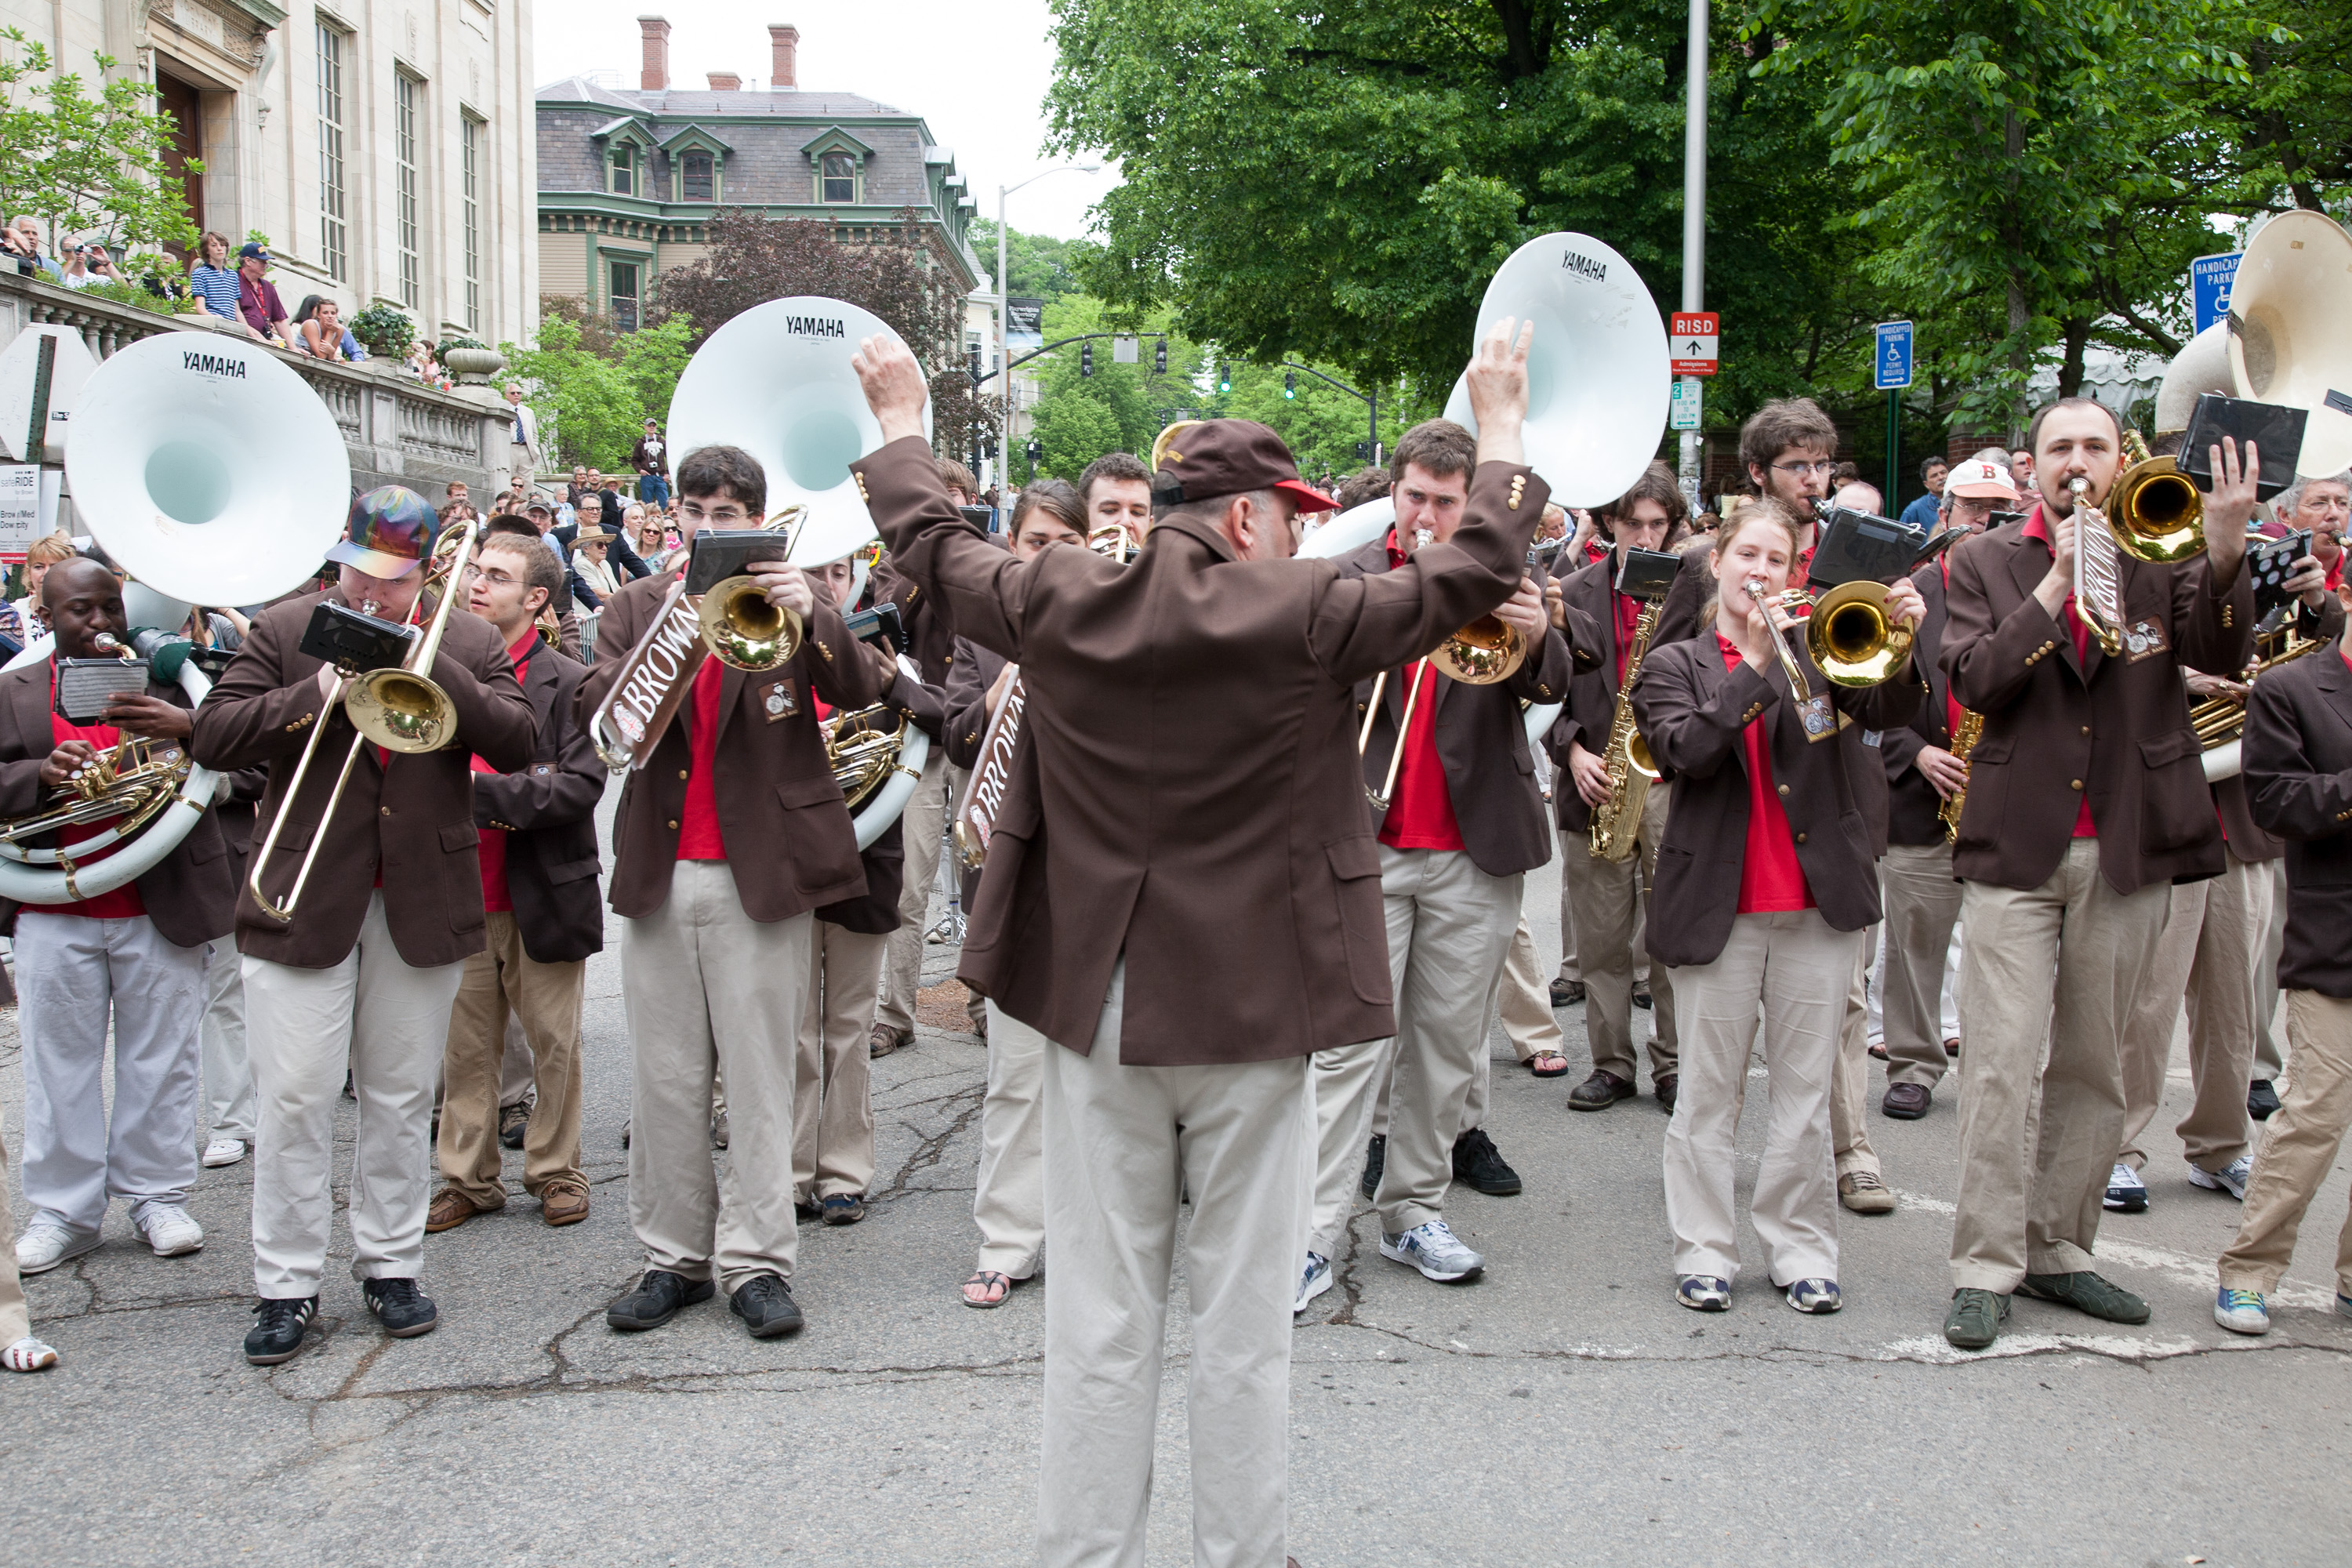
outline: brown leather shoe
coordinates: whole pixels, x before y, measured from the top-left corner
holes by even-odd
[[[431,1201],[425,1227],[427,1233],[438,1233],[455,1228],[484,1210],[457,1188],[445,1186]]]
[[[911,1044],[911,1032],[877,1022],[873,1026],[869,1041],[869,1058],[880,1058]]]
[[[1675,1110],[1677,1100],[1679,1077],[1678,1073],[1669,1073],[1654,1078],[1654,1092],[1663,1110],[1670,1114]]]
[[[573,1178],[564,1177],[549,1182],[540,1193],[543,1223],[552,1228],[577,1224],[588,1217],[591,1207],[590,1192],[585,1183]]]
[[[1837,1187],[1843,1205],[1848,1210],[1860,1214],[1880,1214],[1891,1212],[1896,1207],[1895,1196],[1876,1173],[1864,1170],[1857,1170],[1837,1178]]]
[[[1580,1110],[1598,1110],[1637,1093],[1637,1086],[1633,1080],[1617,1076],[1604,1069],[1595,1068],[1589,1078],[1571,1091],[1567,1102],[1570,1109]]]
[[[1923,1118],[1927,1112],[1932,1102],[1932,1091],[1925,1086],[1906,1082],[1889,1084],[1882,1102],[1882,1113],[1890,1118],[1903,1120],[1916,1120]]]

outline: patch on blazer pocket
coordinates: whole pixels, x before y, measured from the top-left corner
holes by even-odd
[[[2152,618],[2141,618],[2133,622],[2123,637],[2124,648],[2127,663],[2135,663],[2171,651],[2167,630],[2160,622]]]
[[[770,682],[761,692],[761,700],[768,722],[772,723],[796,716],[801,710],[796,680],[789,678]]]

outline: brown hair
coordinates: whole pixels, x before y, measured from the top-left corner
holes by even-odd
[[[743,505],[755,525],[764,520],[767,491],[764,472],[758,461],[739,447],[719,445],[697,448],[681,460],[677,470],[677,494],[682,499],[729,498]]]
[[[524,581],[526,589],[538,588],[546,594],[544,604],[552,604],[564,584],[565,571],[552,550],[535,534],[528,537],[501,529],[485,538],[479,549],[485,553],[494,550],[521,558],[525,566]]]
[[[218,244],[222,249],[224,268],[233,270],[236,262],[236,248],[230,245],[226,237],[216,231],[207,230],[202,234],[197,253],[197,262],[211,266],[210,252],[212,245]]]
[[[1083,538],[1087,532],[1087,512],[1079,490],[1066,481],[1051,478],[1034,480],[1022,489],[1015,503],[1007,535],[1008,542],[1017,542],[1024,523],[1033,511],[1042,509],[1056,521]]]
[[[977,497],[979,490],[977,481],[968,468],[954,459],[936,459],[940,476],[943,485],[951,489],[961,489],[965,495]]]
[[[1632,506],[1645,500],[1660,505],[1664,510],[1668,525],[1668,538],[1685,522],[1689,515],[1687,502],[1678,486],[1675,474],[1663,461],[1654,460],[1623,494],[1599,510],[1599,516],[1613,522],[1629,519]]]
[[[1390,494],[1393,482],[1386,469],[1368,466],[1340,482],[1336,496],[1341,510],[1349,510]]]
[[[1750,470],[1769,467],[1781,453],[1793,448],[1820,449],[1833,454],[1839,442],[1836,427],[1823,410],[1809,397],[1771,399],[1742,426],[1738,453],[1742,476],[1756,493],[1762,493]]]
[[[1076,485],[1076,492],[1085,504],[1091,505],[1093,488],[1100,480],[1126,481],[1132,480],[1150,484],[1150,472],[1134,454],[1115,450],[1098,457],[1084,469]]]
[[[1402,482],[1408,463],[1418,466],[1433,478],[1471,475],[1476,464],[1476,440],[1465,427],[1441,418],[1422,422],[1402,434],[1392,455],[1389,471],[1393,481]]]
[[[2055,410],[2075,407],[2091,407],[2096,409],[2107,417],[2116,433],[2117,444],[2120,448],[2122,430],[2119,420],[2112,409],[2095,399],[2086,396],[2075,395],[2057,399],[2035,411],[2029,427],[2026,449],[2039,458],[2039,433],[2047,416]]]
[[[1725,552],[1750,527],[1770,523],[1780,528],[1787,541],[1792,561],[1801,547],[1803,526],[1784,504],[1769,498],[1751,497],[1736,500],[1719,526],[1711,548],[1718,564]],[[1702,628],[1715,626],[1720,595],[1720,577],[1709,590],[1699,618]]]

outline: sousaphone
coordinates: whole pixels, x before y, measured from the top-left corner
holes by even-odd
[[[2352,234],[2323,213],[2297,208],[2273,216],[2248,242],[2231,285],[2227,321],[2229,365],[2233,390],[2239,397],[2305,410],[2308,416],[2295,472],[2307,479],[2333,475],[2352,467]]]

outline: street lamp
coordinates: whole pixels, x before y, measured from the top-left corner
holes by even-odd
[[[999,187],[998,247],[995,297],[999,357],[997,373],[1001,380],[1002,405],[1000,452],[1009,455],[1013,448],[1013,395],[1008,342],[1009,279],[1007,275],[1008,231],[1006,221],[1006,197],[1029,184],[1061,172],[1097,173],[1102,165],[1097,163],[1059,165],[1041,172],[1017,184]]]

